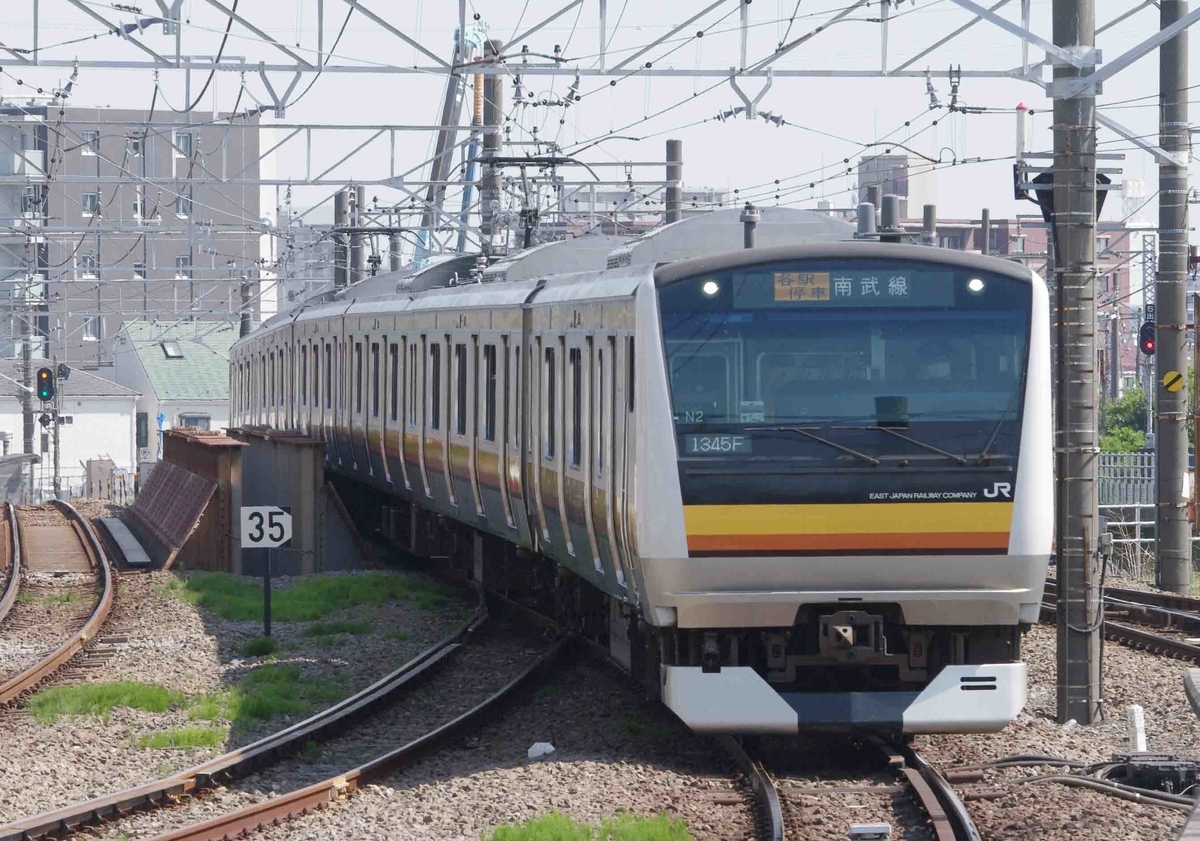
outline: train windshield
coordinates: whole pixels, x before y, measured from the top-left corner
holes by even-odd
[[[1003,276],[929,262],[828,261],[740,267],[663,285],[658,292],[675,419],[682,455],[788,454],[797,447],[758,444],[770,434],[790,433],[804,452],[822,449],[813,435],[871,457],[896,450],[898,435],[936,445],[948,435],[959,450],[982,450],[991,441],[1011,446],[1018,431],[1029,333],[1031,285]],[[709,434],[756,430],[764,434],[741,437]],[[827,458],[847,457],[835,447],[825,447]]]

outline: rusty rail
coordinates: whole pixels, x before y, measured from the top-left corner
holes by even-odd
[[[459,641],[486,621],[488,614],[482,591],[477,588],[478,604],[472,614],[446,637],[378,681],[327,709],[258,741],[162,779],[6,824],[0,826],[0,841],[28,841],[66,832],[87,824],[110,820],[136,809],[155,808],[182,794],[213,785],[217,781],[263,765],[285,752],[297,750],[308,740],[325,734],[388,700],[391,695],[442,664],[460,649]]]
[[[554,645],[513,679],[474,707],[403,746],[329,779],[264,801],[218,817],[156,836],[151,841],[223,841],[268,825],[273,825],[345,798],[356,789],[412,761],[425,749],[471,724],[493,710],[525,683],[529,677],[560,655],[569,641],[568,637],[561,637]]]
[[[726,735],[718,738],[719,743],[742,769],[750,783],[758,805],[758,820],[761,825],[761,837],[767,841],[785,841],[785,826],[780,799],[773,780],[760,762],[749,754],[740,742],[733,737]]]
[[[1200,663],[1200,646],[1156,634],[1150,631],[1106,619],[1103,624],[1103,635],[1106,640],[1120,643],[1130,647],[1195,663]],[[1055,588],[1049,581],[1043,596],[1041,616],[1043,622],[1052,623],[1056,621],[1057,596]],[[1137,591],[1120,591],[1122,595],[1139,596],[1148,595]],[[1186,597],[1168,597],[1173,600]],[[1106,595],[1113,591],[1106,589]]]
[[[10,535],[10,572],[4,593],[0,600],[0,622],[7,616],[16,600],[19,591],[21,574],[20,567],[20,560],[21,556],[15,506],[6,502],[5,506]]]
[[[10,703],[31,691],[84,649],[88,642],[95,637],[106,620],[114,599],[113,573],[104,549],[91,526],[70,503],[54,501],[83,535],[83,551],[93,559],[101,581],[102,589],[101,596],[88,620],[84,625],[53,652],[34,665],[0,685],[0,704]],[[19,534],[19,525],[14,525],[14,534]]]

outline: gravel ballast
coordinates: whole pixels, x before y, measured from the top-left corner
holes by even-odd
[[[169,729],[189,725],[227,727],[223,722],[190,721],[182,708],[155,713],[115,707],[106,722],[98,716],[61,717],[52,723],[42,723],[23,710],[0,714],[0,821],[13,820],[157,779],[287,726],[303,716],[281,715],[235,727],[218,747],[176,749],[138,748],[137,739]],[[190,696],[228,689],[266,660],[237,656],[236,645],[261,634],[261,623],[220,619],[176,597],[171,588],[175,573],[127,573],[119,576],[116,603],[100,637],[117,637],[114,656],[103,665],[87,670],[86,682],[140,681]],[[392,600],[376,606],[359,606],[325,616],[325,621],[349,619],[373,624],[370,634],[309,637],[304,632],[309,623],[275,621],[273,631],[279,645],[276,661],[300,667],[304,680],[315,679],[335,683],[340,696],[348,695],[387,673],[454,629],[470,604],[454,596],[438,609],[422,609],[410,600]],[[275,584],[280,590],[291,582],[281,580]]]

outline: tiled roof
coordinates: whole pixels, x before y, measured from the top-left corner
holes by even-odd
[[[78,368],[72,367],[68,379],[58,383],[58,390],[65,397],[133,397],[137,395],[136,391]],[[2,358],[0,362],[0,394],[19,398],[21,394],[19,384],[22,373],[22,361],[18,358]],[[42,367],[57,368],[56,363],[49,360],[36,358],[31,361],[31,379],[36,376],[36,371]]]
[[[117,339],[115,351],[119,354],[131,350],[137,354],[159,401],[227,401],[229,397],[229,350],[238,337],[235,324],[195,323],[163,327],[145,322],[134,322],[125,325]],[[167,355],[171,342],[177,343],[180,354],[176,359]]]

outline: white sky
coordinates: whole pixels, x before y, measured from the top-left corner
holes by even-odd
[[[1015,149],[1014,114],[965,115],[929,112],[924,79],[778,78],[759,106],[792,122],[838,136],[840,140],[790,125],[779,129],[760,120],[696,123],[740,103],[730,86],[715,79],[644,78],[635,74],[610,87],[608,78],[583,77],[580,90],[585,99],[562,114],[562,108],[518,108],[513,138],[529,139],[531,129],[570,148],[611,131],[650,139],[609,141],[583,153],[583,159],[661,161],[668,136],[683,140],[686,185],[737,188],[763,206],[775,204],[773,181],[782,180],[781,203],[805,207],[823,195],[837,205],[853,204],[843,159],[857,160],[866,143],[885,137],[935,159],[1009,157]],[[380,124],[432,123],[438,120],[444,79],[434,75],[345,75],[324,74],[300,103],[288,109],[285,122]],[[1037,211],[1034,205],[1012,199],[1011,159],[942,169],[936,177],[940,217],[977,217],[982,206],[989,206],[994,218]],[[729,0],[644,57],[661,67],[727,69],[738,63],[737,0]],[[42,59],[141,60],[145,54],[110,34],[71,45],[54,46],[104,29],[64,0],[41,0]],[[709,0],[608,0],[610,66],[708,5]],[[880,65],[880,25],[848,18],[781,59],[777,68],[874,69]],[[810,31],[850,3],[844,0],[758,0],[750,5],[750,63],[773,53],[797,8],[788,41]],[[972,17],[948,0],[902,0],[889,31],[889,65],[894,67]],[[367,7],[448,60],[459,17],[455,0],[363,0]],[[1012,69],[1020,64],[1019,40],[987,22],[980,23],[911,68]],[[238,12],[298,53],[315,62],[317,0],[241,0]],[[1034,149],[1051,148],[1050,100],[1028,81],[964,78],[958,92],[961,105],[1008,109],[1022,101],[1034,109]],[[1106,111],[1141,135],[1157,132],[1158,59],[1155,51],[1107,83],[1100,104],[1152,95],[1128,107]],[[534,54],[562,45],[567,66],[594,67],[599,39],[598,0],[587,0],[526,41]],[[72,105],[148,108],[155,84],[151,71],[81,70]],[[337,49],[333,63],[429,65],[413,48],[355,12]],[[566,0],[468,0],[493,37],[508,39],[566,4]],[[212,56],[218,47],[227,17],[204,0],[184,0],[184,53]],[[1151,6],[1100,36],[1098,45],[1108,60],[1158,30],[1158,11]],[[33,83],[47,88],[66,80],[69,70],[8,65],[0,76],[0,95],[23,99]],[[1122,177],[1143,179],[1148,197],[1158,188],[1153,158],[1101,128],[1100,149],[1126,151]],[[387,177],[390,157],[386,136],[330,174],[349,180]],[[5,0],[4,45],[30,47],[33,0]],[[225,55],[244,56],[249,63],[290,61],[235,22]],[[366,135],[321,136],[313,155],[313,172],[321,172],[364,139]],[[232,109],[240,88],[237,74],[220,73],[197,112]],[[400,172],[425,159],[433,147],[431,133],[400,135],[395,154]],[[300,145],[276,158],[277,176],[302,176],[307,165]],[[162,96],[177,109],[184,102],[184,73],[161,72]],[[330,46],[350,6],[326,0],[326,46]],[[539,94],[564,93],[571,78],[526,77],[527,87]],[[1033,30],[1049,40],[1051,0],[1033,0]],[[145,44],[163,55],[173,55],[174,39],[155,26],[144,33]],[[1133,0],[1097,0],[1099,24],[1128,9]],[[132,14],[97,1],[87,5],[114,22],[130,22]],[[331,189],[297,189],[300,207],[322,200]],[[245,74],[248,91],[264,102],[269,99],[255,71]],[[850,18],[878,18],[880,0],[873,0]],[[661,180],[662,168],[637,167],[634,179]],[[1121,200],[1113,195],[1103,218],[1121,219]],[[943,104],[951,99],[947,80],[933,80]],[[999,13],[1018,21],[1020,0],[1013,0]],[[367,187],[384,202],[401,198],[392,190]],[[605,180],[624,178],[622,168],[598,170]],[[746,79],[742,88],[753,97],[763,80]],[[138,0],[146,16],[159,13],[153,0]],[[280,73],[272,78],[276,90],[285,89],[290,79]],[[1151,201],[1143,215],[1153,223],[1157,206]],[[193,72],[193,93],[208,74]],[[677,107],[648,121],[642,118],[678,103]],[[1031,45],[1031,61],[1041,58],[1041,50]]]

